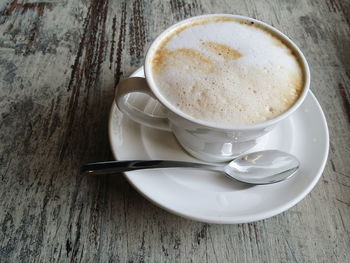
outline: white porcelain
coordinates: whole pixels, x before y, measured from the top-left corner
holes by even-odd
[[[321,108],[313,94],[309,92],[303,104],[288,118],[280,122],[275,129],[261,138],[259,143],[251,151],[271,149],[278,149],[295,155],[300,161],[300,169],[294,177],[284,182],[272,185],[248,187],[239,183],[234,182],[222,175],[206,171],[197,171],[186,169],[166,169],[147,171],[148,170],[129,172],[125,173],[126,178],[142,195],[155,204],[172,213],[191,219],[204,222],[223,224],[244,223],[264,219],[278,214],[292,207],[304,198],[313,188],[321,176],[327,159],[329,143],[327,123]],[[109,133],[111,148],[115,158],[119,160],[136,159],[164,159],[188,161],[197,161],[193,157],[187,154],[178,144],[172,133],[145,127],[134,122],[119,111],[113,103],[109,124]],[[156,102],[141,94],[131,94],[128,98],[127,102],[132,104],[140,110],[157,115],[161,113]],[[143,76],[143,71],[140,69],[131,76]]]
[[[202,160],[216,162],[232,160],[236,156],[254,147],[258,142],[259,138],[272,130],[277,124],[286,119],[299,108],[308,93],[310,82],[310,74],[308,64],[299,48],[286,36],[271,26],[251,18],[236,15],[218,14],[201,16],[226,16],[253,22],[273,32],[281,38],[292,47],[300,59],[305,76],[305,87],[297,102],[287,111],[281,115],[271,120],[261,123],[253,125],[236,127],[226,126],[212,125],[184,114],[179,110],[171,105],[158,91],[152,77],[150,68],[151,62],[151,54],[158,44],[168,33],[180,24],[189,22],[192,18],[182,21],[165,30],[153,43],[147,53],[144,66],[146,78],[129,78],[119,83],[116,95],[116,101],[121,111],[134,120],[146,126],[156,128],[163,130],[171,130],[184,149],[194,156]],[[157,106],[165,113],[161,116],[155,116],[153,113],[149,114],[145,114],[131,106],[126,101],[128,97],[133,92],[144,93],[155,98],[162,104]]]

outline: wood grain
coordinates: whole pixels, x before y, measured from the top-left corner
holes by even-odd
[[[350,2],[341,0],[301,1],[206,0],[132,1],[93,0],[71,1],[63,0],[39,1],[3,0],[0,6],[0,262],[350,262],[350,256],[350,64]],[[122,177],[87,178],[79,175],[79,165],[85,162],[112,159],[107,138],[107,119],[116,84],[141,65],[146,51],[153,39],[170,25],[182,19],[205,13],[229,13],[245,15],[259,19],[273,25],[288,35],[300,46],[308,60],[312,71],[312,89],[324,109],[329,125],[331,142],[328,162],[322,178],[313,191],[300,203],[281,215],[251,224],[229,225],[216,225],[194,222],[170,214],[151,204],[134,191]]]

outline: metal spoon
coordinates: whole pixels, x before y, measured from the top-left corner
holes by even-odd
[[[220,172],[231,178],[245,183],[257,185],[266,184],[270,184],[279,182],[289,178],[296,173],[299,166],[299,161],[293,155],[277,150],[266,150],[242,155],[236,158],[227,165],[216,165],[200,163],[160,160],[144,160],[122,161],[117,161],[93,163],[87,164],[81,167],[81,172],[87,174],[93,175],[108,174],[144,169],[169,168],[194,168]]]

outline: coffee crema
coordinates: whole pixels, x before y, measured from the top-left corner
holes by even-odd
[[[178,26],[159,42],[151,57],[151,72],[158,90],[167,101],[184,113],[196,119],[217,125],[234,126],[255,124],[272,119],[283,113],[293,105],[301,94],[304,84],[303,70],[292,49],[279,38],[259,24],[248,21],[242,21],[232,17],[219,17],[199,18]]]

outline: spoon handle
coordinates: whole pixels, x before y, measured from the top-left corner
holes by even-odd
[[[199,163],[187,162],[178,161],[156,160],[133,160],[131,161],[116,161],[102,162],[92,163],[86,164],[81,167],[81,173],[92,175],[112,174],[117,173],[138,170],[145,169],[168,168],[176,168],[181,167],[201,169],[209,170],[214,171],[219,171],[223,172],[223,166],[218,166]]]

